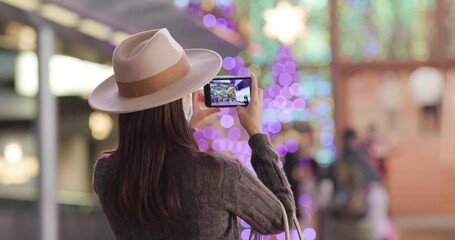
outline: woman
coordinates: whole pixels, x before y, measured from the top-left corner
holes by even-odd
[[[239,239],[237,216],[243,219],[259,232],[265,234],[279,233],[284,229],[279,201],[284,205],[289,217],[293,216],[294,210],[293,197],[287,181],[278,165],[278,157],[261,127],[262,105],[262,91],[258,87],[256,77],[252,81],[252,98],[249,107],[237,109],[240,122],[250,136],[249,143],[252,149],[252,163],[260,180],[255,177],[239,162],[226,156],[200,152],[192,135],[193,129],[205,118],[219,110],[196,108],[192,117],[192,105],[198,102],[197,94],[190,94],[208,83],[217,73],[221,66],[221,57],[213,51],[202,49],[191,49],[183,50],[165,28],[139,33],[124,40],[115,50],[113,56],[114,75],[103,82],[94,90],[89,99],[90,106],[95,110],[119,114],[119,141],[117,149],[106,153],[96,161],[93,178],[93,187],[98,195],[105,214],[116,239]]]

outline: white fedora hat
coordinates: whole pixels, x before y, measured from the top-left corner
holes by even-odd
[[[220,70],[222,63],[221,56],[216,52],[205,49],[183,49],[172,37],[167,29],[157,29],[138,33],[127,38],[118,45],[113,54],[113,64],[114,74],[95,88],[89,97],[89,105],[95,110],[110,113],[126,113],[140,111],[169,103],[181,98],[197,90],[210,81]]]

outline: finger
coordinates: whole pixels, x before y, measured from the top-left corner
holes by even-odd
[[[258,84],[257,79],[255,74],[253,73],[251,77],[251,101],[256,101],[258,96]]]
[[[193,106],[196,106],[197,102],[198,94],[198,90],[196,90],[196,91],[192,93],[192,102]]]
[[[258,89],[258,101],[262,103],[263,101],[263,90],[262,89]]]
[[[217,108],[206,108],[201,106],[200,108],[199,106],[199,109],[200,115],[204,118],[211,115],[215,113],[217,113],[221,111],[221,109]]]
[[[205,102],[205,98],[204,94],[202,90],[198,90],[197,93],[198,91],[197,101],[200,102]]]
[[[221,111],[221,109],[217,108],[211,108],[209,109],[208,109],[205,111],[207,115],[208,116],[212,115]]]

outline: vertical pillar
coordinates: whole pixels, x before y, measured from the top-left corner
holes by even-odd
[[[38,58],[39,91],[38,96],[38,134],[40,167],[39,182],[38,219],[39,235],[38,239],[43,240],[58,240],[58,207],[56,199],[57,165],[57,114],[56,99],[50,91],[49,70],[49,63],[54,51],[54,34],[53,29],[49,26],[44,24],[38,27],[38,42],[37,46]]]
[[[346,80],[342,71],[341,70],[339,60],[339,41],[338,22],[339,18],[338,13],[338,0],[331,1],[330,14],[331,18],[330,23],[330,42],[332,55],[331,72],[331,76],[333,88],[334,108],[335,130],[335,144],[337,148],[337,155],[342,146],[342,142],[341,135],[343,131],[347,124],[347,118],[348,114],[347,110],[346,91]]]

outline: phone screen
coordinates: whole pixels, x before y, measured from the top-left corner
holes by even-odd
[[[205,102],[208,107],[231,107],[242,106],[246,107],[249,103],[251,99],[251,77],[243,77],[227,76],[225,77],[216,77],[208,84],[204,87]]]

